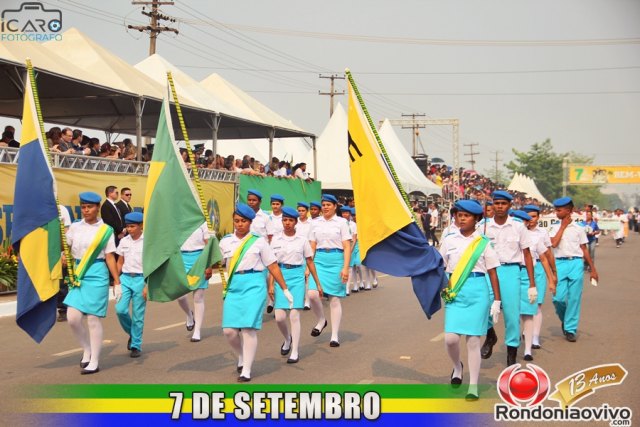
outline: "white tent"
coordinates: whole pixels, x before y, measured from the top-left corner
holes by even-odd
[[[537,199],[541,204],[551,205],[551,203],[541,194],[534,181],[529,177],[520,173],[516,172],[511,182],[508,187],[508,190],[516,191],[524,193],[528,197]]]
[[[388,119],[386,119],[378,131],[393,166],[399,178],[404,189],[408,193],[418,191],[427,196],[433,194],[442,195],[442,189],[427,178],[419,168],[409,154],[393,129]]]
[[[346,112],[340,103],[338,103],[328,123],[316,141],[317,160],[318,170],[314,171],[312,157],[307,158],[307,170],[313,178],[315,172],[315,178],[322,182],[322,189],[353,190],[350,173],[349,160],[347,153],[348,117]]]

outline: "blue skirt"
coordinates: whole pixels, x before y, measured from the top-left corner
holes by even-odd
[[[475,336],[481,336],[487,334],[488,324],[488,319],[491,302],[485,276],[474,277],[470,276],[464,284],[452,303],[445,303],[445,316],[444,329],[445,333],[454,333],[462,335]]]
[[[520,284],[521,288],[520,297],[520,315],[535,315],[538,309],[537,305],[537,301],[531,304],[528,299],[528,290],[530,283],[526,268],[520,268]]]
[[[99,317],[106,317],[109,295],[109,274],[107,266],[104,260],[96,260],[89,268],[81,282],[81,286],[77,287],[70,287],[64,302],[67,306],[72,307],[85,314],[92,315]]]
[[[228,289],[226,297],[223,302],[222,328],[232,328],[237,329],[244,328],[248,328],[260,330],[262,325],[263,315],[267,301],[267,269],[261,272],[242,274],[234,274],[232,281]]]
[[[305,269],[305,265],[299,266],[301,267],[291,269],[281,268],[282,273],[289,290],[292,295],[294,300],[293,309],[304,309],[305,287],[305,279],[304,275]],[[280,287],[277,283],[274,283],[275,291],[275,300],[274,309],[280,309],[289,310],[289,303]]]
[[[356,241],[356,244],[352,252],[350,260],[350,267],[359,266],[361,265],[360,251],[359,248],[359,241]]]
[[[543,266],[541,262],[537,262],[534,271],[536,284],[538,295],[537,304],[543,304],[546,292],[547,286],[547,280],[546,273]]]
[[[186,273],[188,272],[195,263],[202,253],[202,249],[198,251],[188,252],[181,252]],[[204,279],[196,289],[207,289],[209,286],[208,280]]]
[[[340,276],[343,264],[344,258],[343,252],[332,252],[316,251],[314,261],[319,279],[321,282],[322,288],[325,295],[340,297],[342,298],[346,296],[346,285],[342,283]],[[318,290],[313,276],[309,276],[309,290]]]

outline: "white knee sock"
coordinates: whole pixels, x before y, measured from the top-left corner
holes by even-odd
[[[448,354],[453,364],[453,376],[459,379],[462,373],[462,369],[460,357],[460,335],[453,333],[445,333],[445,346]]]
[[[223,332],[234,353],[238,360],[237,366],[243,366],[242,344],[239,329],[225,328],[224,327]]]
[[[180,307],[185,313],[187,316],[187,323],[188,325],[192,325],[194,321],[193,314],[191,308],[189,307],[188,298],[189,294],[179,297],[177,300]]]
[[[88,332],[83,322],[84,315],[78,310],[72,307],[68,307],[67,312],[67,319],[72,331],[83,350],[82,362],[90,362],[91,351]]]
[[[89,338],[91,350],[91,357],[90,362],[86,369],[90,369],[91,370],[96,369],[99,365],[99,359],[102,345],[103,337],[103,329],[101,321],[98,317],[91,315],[87,315],[87,322],[89,330]]]
[[[523,327],[523,332],[525,339],[525,345],[524,354],[532,355],[532,344],[533,322],[533,316],[527,315],[521,315],[521,319]]]
[[[254,329],[242,329],[241,333],[242,337],[242,343],[243,367],[241,375],[250,379],[251,375],[251,370],[257,351],[258,340],[257,335],[257,331]]]
[[[331,296],[330,299],[331,323],[331,341],[339,341],[339,332],[342,314],[340,298]]]
[[[533,334],[532,343],[535,345],[540,345],[539,336],[540,336],[541,328],[543,317],[541,309],[541,305],[538,305],[538,310],[536,314],[534,315],[533,320]]]
[[[193,333],[192,338],[199,339],[201,338],[201,328],[203,324],[205,311],[204,289],[196,289],[193,294],[194,294],[194,315],[195,325]]]
[[[320,302],[319,292],[316,290],[309,290],[308,293],[310,305],[311,308],[316,317],[317,321],[315,328],[319,330],[323,328],[326,318],[323,307],[321,300]]]
[[[467,336],[467,350],[468,354],[469,376],[470,387],[468,392],[477,395],[477,387],[479,375],[481,364],[481,337],[477,336]],[[472,386],[475,386],[474,390],[472,392]]]
[[[291,335],[292,339],[291,348],[291,353],[290,357],[294,359],[298,359],[299,344],[301,332],[300,316],[300,312],[296,309],[292,309],[289,314],[291,326]]]

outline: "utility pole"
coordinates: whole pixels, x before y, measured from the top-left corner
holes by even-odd
[[[493,155],[494,153],[495,155],[494,161],[495,163],[494,182],[498,183],[498,178],[499,174],[498,169],[498,163],[503,160],[498,157],[498,156],[501,151],[492,151]]]
[[[175,19],[171,17],[158,12],[158,5],[174,5],[174,1],[158,1],[154,0],[152,1],[133,1],[131,5],[151,5],[151,12],[146,12],[143,7],[142,14],[150,18],[150,25],[144,26],[138,26],[128,25],[127,28],[137,30],[141,32],[148,31],[150,36],[149,56],[150,56],[156,53],[156,42],[158,34],[167,31],[171,31],[176,34],[180,34],[178,30],[174,28],[158,25],[160,20],[164,20],[172,22],[175,22]]]
[[[475,163],[474,155],[478,155],[480,153],[478,152],[474,152],[472,147],[480,145],[477,143],[471,143],[469,144],[463,144],[464,146],[469,147],[469,153],[465,153],[465,156],[470,156],[471,169],[475,171]]]
[[[417,121],[416,122],[416,117],[424,117],[427,115],[418,113],[406,114],[402,113],[401,116],[404,117],[411,117],[411,121],[410,125],[406,126],[402,126],[403,129],[412,129],[412,143],[413,151],[412,156],[415,158],[417,155],[417,137],[419,134],[419,128],[425,128],[425,125],[421,124]]]
[[[330,118],[333,114],[334,108],[334,95],[341,95],[345,94],[344,90],[341,92],[336,92],[334,89],[334,82],[336,79],[340,80],[344,80],[345,78],[344,76],[340,76],[333,74],[329,76],[325,76],[320,73],[319,78],[324,79],[330,79],[330,92],[323,92],[319,91],[319,95],[330,95]]]

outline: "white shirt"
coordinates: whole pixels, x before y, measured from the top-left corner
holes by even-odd
[[[72,224],[69,212],[64,205],[59,205],[60,215],[59,217],[65,228],[70,227],[71,223]]]
[[[486,234],[491,240],[493,248],[496,252],[501,263],[517,263],[524,264],[523,250],[532,246],[531,237],[523,223],[516,221],[511,217],[508,217],[506,221],[503,225],[498,225],[493,218],[486,222]]]
[[[317,249],[343,249],[343,241],[350,240],[352,239],[348,224],[346,219],[345,219],[336,215],[327,220],[323,216],[319,216],[312,224],[309,240],[317,242]]]
[[[283,231],[282,218],[282,214],[278,215],[271,214],[270,219],[267,223],[266,229],[267,231],[267,235],[271,235],[272,236],[280,233]]]
[[[199,228],[195,230],[183,244],[180,249],[181,251],[190,252],[204,249],[204,248],[209,237],[209,233],[207,224],[205,221]]]
[[[531,255],[533,260],[535,261],[540,259],[540,256],[546,252],[549,247],[545,245],[544,238],[543,234],[539,233],[534,230],[527,230],[530,236],[532,242],[532,246],[530,248]]]
[[[458,232],[449,234],[445,237],[439,250],[445,262],[447,272],[452,273],[454,270],[467,247],[472,243],[475,238],[481,235],[477,230],[467,238]],[[488,269],[496,268],[500,266],[500,262],[496,251],[488,244],[472,270],[472,272],[487,273]]]
[[[299,235],[305,237],[308,241],[311,231],[312,223],[310,219],[306,219],[308,220],[304,221],[298,220],[298,222],[295,227],[296,233],[296,235]]]
[[[301,265],[306,264],[306,259],[312,257],[313,253],[311,247],[307,238],[299,235],[287,236],[283,233],[273,237],[270,245],[279,263],[295,265]]]
[[[68,244],[71,248],[72,256],[76,259],[81,259],[93,241],[95,236],[97,233],[100,226],[105,223],[100,218],[95,224],[87,224],[84,219],[71,225],[66,234]],[[114,236],[112,234],[104,248],[100,252],[97,257],[97,259],[104,259],[106,253],[111,253],[116,252],[116,248]]]
[[[431,217],[430,221],[431,227],[436,227],[438,223],[438,218],[439,214],[437,209],[435,208],[429,211]]]
[[[625,229],[627,226],[628,220],[627,215],[623,214],[621,215],[614,215],[613,218],[619,220],[620,224],[618,230],[615,231],[614,238],[617,239],[621,239],[625,237]]]
[[[252,221],[250,228],[250,231],[255,233],[263,237],[267,237],[267,225],[270,220],[269,215],[265,213],[261,208],[256,213],[255,217]]]
[[[563,257],[583,257],[583,253],[580,245],[589,243],[584,227],[572,221],[565,229],[559,244],[554,250],[554,254],[556,258]],[[562,224],[558,223],[551,226],[550,236],[553,237],[557,234]]]
[[[308,178],[308,173],[300,168],[297,168],[294,175],[297,178],[305,180]]]
[[[355,235],[357,235],[357,223],[351,220],[349,222],[348,220],[349,229],[352,236]]]
[[[117,254],[124,257],[124,261],[122,269],[122,273],[135,273],[139,274],[143,273],[142,259],[143,253],[143,233],[136,241],[129,235],[125,236],[121,241],[116,251]]]
[[[449,226],[444,229],[441,235],[443,238],[452,233],[459,233],[459,228],[453,221]]]
[[[265,238],[260,237],[246,252],[235,271],[251,270],[260,271],[265,270],[266,266],[270,265],[277,261],[272,249]],[[229,268],[229,261],[240,244],[242,240],[234,233],[224,236],[220,242],[220,248],[227,267],[228,273],[230,273]]]

